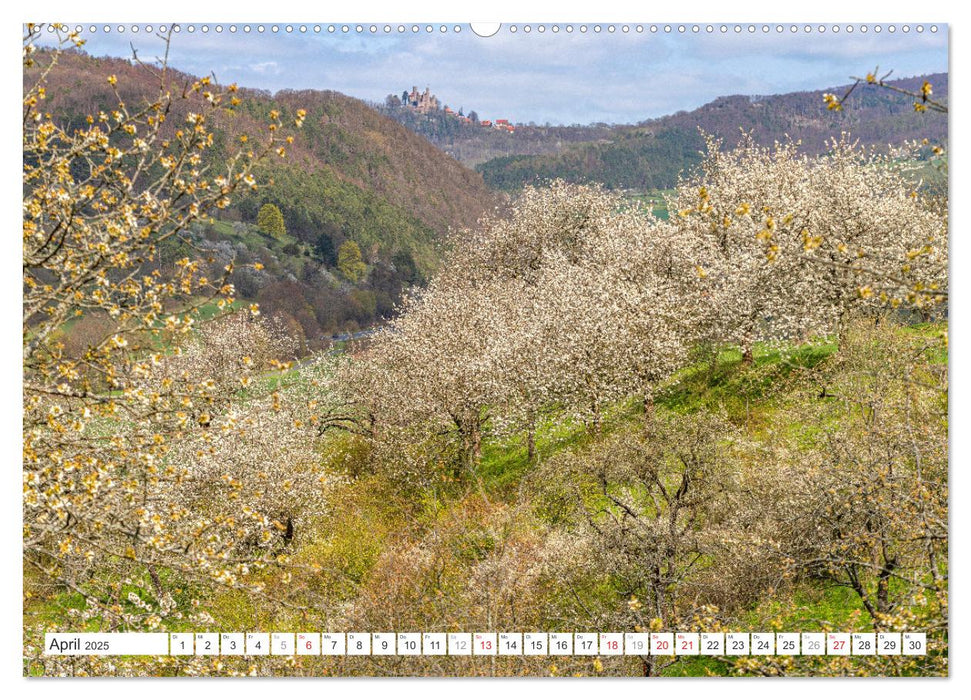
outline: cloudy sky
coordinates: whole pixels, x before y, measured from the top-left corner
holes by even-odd
[[[367,100],[383,100],[387,94],[428,85],[444,104],[477,111],[482,118],[506,117],[514,121],[561,124],[601,122],[630,123],[696,107],[725,94],[769,94],[842,85],[879,65],[901,77],[948,70],[947,27],[902,30],[860,31],[860,24],[847,34],[845,23],[836,34],[828,24],[825,32],[783,29],[742,26],[738,34],[730,24],[723,35],[718,24],[710,35],[703,24],[696,35],[689,24],[682,35],[675,24],[667,34],[661,24],[653,34],[647,24],[639,34],[633,24],[626,35],[618,24],[612,34],[605,23],[598,34],[591,23],[583,34],[578,23],[570,33],[563,24],[555,34],[549,24],[541,34],[534,23],[527,34],[524,25],[505,25],[494,37],[480,38],[466,25],[441,33],[439,24],[429,33],[423,24],[415,34],[409,24],[401,34],[395,24],[387,35],[382,24],[373,36],[366,24],[361,35],[352,24],[348,34],[308,24],[303,34],[295,24],[289,35],[282,24],[275,34],[268,23],[262,35],[253,23],[245,34],[240,23],[233,34],[225,24],[220,34],[211,23],[208,32],[182,30],[172,39],[170,64],[195,75],[214,74],[221,82],[268,89],[330,89]],[[90,33],[85,25],[86,50],[91,54],[130,57],[132,44],[144,60],[161,53],[161,42],[140,26],[140,32],[110,30]]]

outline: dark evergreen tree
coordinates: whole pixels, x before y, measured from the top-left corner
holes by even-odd
[[[325,266],[334,268],[337,264],[337,248],[335,245],[334,240],[331,234],[324,232],[319,235],[315,243],[314,249],[318,257]]]

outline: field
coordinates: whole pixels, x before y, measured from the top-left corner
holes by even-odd
[[[477,483],[463,483],[444,470],[435,482],[405,491],[396,476],[367,469],[361,442],[339,435],[321,445],[321,462],[346,465],[338,470],[342,483],[332,497],[340,506],[304,524],[288,553],[298,573],[262,576],[269,591],[287,590],[297,598],[287,605],[241,593],[216,593],[186,586],[173,589],[181,604],[205,607],[213,617],[203,628],[195,621],[168,625],[170,631],[411,629],[428,630],[543,629],[553,631],[603,630],[603,616],[629,607],[625,581],[588,572],[571,582],[578,604],[563,606],[556,579],[540,583],[515,570],[524,581],[506,581],[508,558],[531,550],[554,532],[574,530],[581,513],[537,477],[521,435],[485,440]],[[819,399],[820,387],[833,387],[853,380],[843,361],[860,346],[839,350],[833,341],[823,341],[795,347],[757,345],[752,364],[743,363],[740,352],[729,350],[685,368],[657,390],[655,420],[662,424],[694,415],[718,414],[732,427],[732,442],[753,444],[733,467],[757,480],[773,478],[759,453],[795,439],[811,455],[813,434],[826,428],[819,422],[792,420],[805,410],[818,417],[818,403],[839,403],[835,396]],[[867,631],[874,623],[851,587],[794,578],[721,610],[714,606],[691,624],[700,629],[787,631]],[[255,662],[258,674],[319,675],[509,674],[636,675],[642,671],[640,659],[591,659],[503,660],[487,662],[451,658],[432,664],[427,660],[298,660],[292,663]],[[612,406],[598,434],[575,422],[547,421],[534,436],[539,465],[600,449],[605,442],[644,431],[643,407],[635,402]],[[801,674],[856,673],[851,661],[791,659],[766,662],[754,670],[748,658],[681,659],[657,671],[662,675]],[[39,589],[25,599],[24,629],[36,630],[85,605],[79,595]],[[867,338],[869,342],[939,347],[946,323],[886,327]],[[868,671],[882,673],[927,673],[945,662],[946,638],[937,637],[919,667],[896,658]],[[269,375],[259,383],[283,391],[306,383],[299,368]],[[140,576],[131,572],[116,583],[121,602],[132,592],[149,599],[153,592],[135,583]],[[162,675],[207,672],[196,663],[170,660],[153,671]],[[947,347],[927,355],[925,372],[946,372]],[[253,660],[236,663],[224,657],[218,667],[246,671]],[[76,630],[98,631],[104,622],[97,614]],[[164,569],[157,572],[164,584],[180,578]],[[600,498],[594,488],[582,496],[589,506]],[[28,662],[25,673],[40,672],[41,666]],[[526,598],[520,584],[535,587]]]

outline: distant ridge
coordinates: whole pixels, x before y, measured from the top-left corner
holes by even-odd
[[[939,114],[915,113],[910,97],[863,84],[853,93],[844,112],[827,111],[821,95],[827,91],[842,96],[850,85],[764,96],[733,95],[720,97],[698,108],[630,125],[546,126],[517,125],[514,136],[461,124],[440,112],[423,114],[385,108],[385,113],[469,165],[475,166],[490,187],[512,191],[530,182],[558,176],[576,182],[599,181],[612,188],[642,190],[673,187],[680,172],[699,163],[703,142],[699,129],[734,143],[741,129],[752,133],[757,142],[767,145],[790,137],[801,140],[805,150],[813,154],[826,150],[826,142],[846,131],[863,144],[880,146],[925,137],[941,143],[947,139],[947,119]],[[889,81],[894,85],[917,91],[926,79],[933,85],[935,99],[948,100],[948,73],[937,73]]]

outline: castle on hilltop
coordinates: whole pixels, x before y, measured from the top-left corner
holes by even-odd
[[[408,108],[423,114],[442,111],[446,116],[457,119],[460,123],[495,129],[511,134],[515,132],[515,127],[508,119],[480,120],[474,111],[470,112],[468,116],[464,115],[461,109],[457,112],[446,105],[442,108],[438,99],[427,86],[424,92],[420,93],[414,85],[410,93],[406,90],[401,93],[400,106]],[[394,107],[399,105],[399,101],[395,95],[389,95],[387,105]]]
[[[402,100],[404,104],[420,112],[425,113],[439,110],[439,102],[436,96],[430,93],[430,88],[426,86],[424,93],[418,93],[417,86],[413,86],[412,91],[406,95],[407,99]]]

